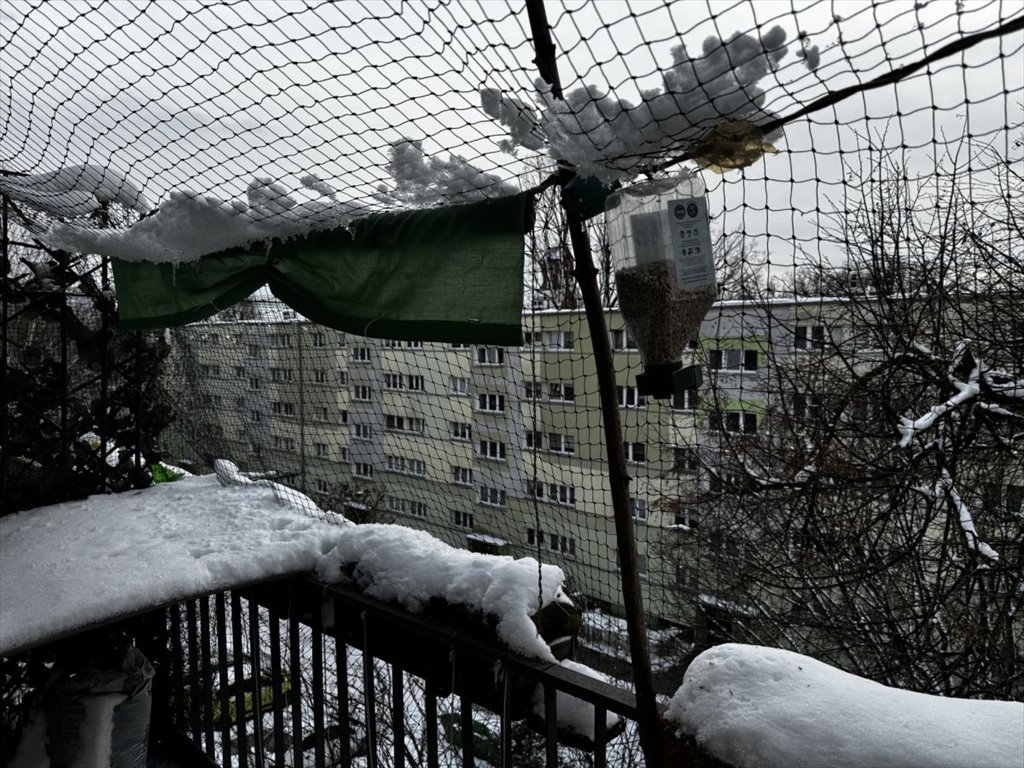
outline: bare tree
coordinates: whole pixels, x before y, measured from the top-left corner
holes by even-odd
[[[767,303],[758,307],[774,330],[763,386],[766,411],[758,434],[719,433],[704,469],[705,483],[663,503],[699,505],[703,512],[700,529],[677,547],[699,570],[700,590],[730,607],[731,632],[754,641],[802,651],[883,683],[944,695],[1019,698],[1024,690],[1024,421],[1024,246],[1024,188],[1018,168],[999,159],[972,173],[959,158],[950,158],[934,177],[914,182],[901,164],[883,156],[834,219],[827,237],[845,249],[848,262],[839,269],[815,265],[802,271],[809,287],[834,299],[798,303],[804,329],[794,328],[797,302]],[[729,396],[712,390],[706,399],[713,408]],[[992,154],[969,153],[975,170]]]

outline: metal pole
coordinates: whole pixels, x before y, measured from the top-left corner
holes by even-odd
[[[578,210],[563,191],[575,174],[570,167],[560,169],[560,184],[563,190],[562,204],[566,213],[575,264],[574,275],[580,288],[586,313],[597,374],[600,397],[624,604],[638,714],[639,736],[647,767],[660,768],[664,760],[664,742],[651,671],[641,583],[638,566],[633,521],[629,503],[629,478],[625,460],[612,352],[597,280],[598,271],[594,264],[589,239]],[[562,91],[543,0],[527,0],[527,9],[537,57],[535,62],[541,75],[551,86],[554,98],[562,98]]]

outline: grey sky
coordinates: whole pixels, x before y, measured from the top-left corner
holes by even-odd
[[[365,203],[386,177],[388,144],[405,136],[423,140],[427,154],[455,152],[481,168],[511,178],[527,170],[520,160],[497,149],[503,129],[480,110],[478,89],[492,86],[533,104],[535,70],[527,20],[520,3],[487,2],[226,2],[218,5],[177,2],[81,2],[4,0],[0,10],[0,168],[33,172],[84,162],[111,163],[125,169],[155,202],[177,187],[229,198],[243,195],[250,177],[269,175],[294,188],[308,171],[330,181],[346,199]],[[791,49],[777,74],[764,82],[767,109],[783,115],[830,90],[871,78],[960,37],[1024,15],[1024,3],[1014,2],[930,2],[785,2],[729,3],[567,0],[547,4],[566,90],[589,83],[636,102],[641,89],[659,87],[673,47],[684,41],[692,55],[699,54],[704,37],[784,27]],[[998,150],[1013,153],[1005,126],[1021,124],[1024,86],[1024,33],[1016,33],[950,58],[903,83],[860,96],[788,127],[778,155],[722,177],[706,173],[713,212],[724,229],[771,237],[774,261],[784,264],[799,241],[813,242],[819,227],[816,212],[842,196],[843,162],[855,161],[869,138],[887,147],[920,147],[909,160],[924,175],[932,168],[933,136],[944,142],[965,132],[996,139]],[[813,73],[796,57],[799,30],[821,49],[821,65]]]

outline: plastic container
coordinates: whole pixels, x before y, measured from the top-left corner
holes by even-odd
[[[716,298],[716,280],[704,183],[698,175],[687,174],[636,185],[607,197],[605,214],[620,309],[629,332],[639,347],[645,370],[636,380],[641,394],[656,398],[670,397],[681,389],[692,388],[700,384],[700,369],[684,369],[681,362],[683,350],[691,339],[697,338],[700,324]]]

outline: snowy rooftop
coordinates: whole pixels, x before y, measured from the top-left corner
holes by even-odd
[[[271,482],[254,483],[238,475],[228,462],[219,462],[219,476],[192,477],[135,492],[95,496],[0,518],[0,654],[5,655],[122,617],[177,601],[267,579],[316,570],[321,577],[335,581],[349,571],[369,595],[417,610],[434,597],[498,618],[498,635],[512,649],[544,660],[554,660],[529,617],[538,609],[538,564],[533,560],[475,554],[452,548],[422,532],[391,525],[354,525],[327,514],[341,524],[319,520],[309,513],[319,511],[308,498]],[[561,598],[562,572],[555,566],[542,566],[544,602]]]

